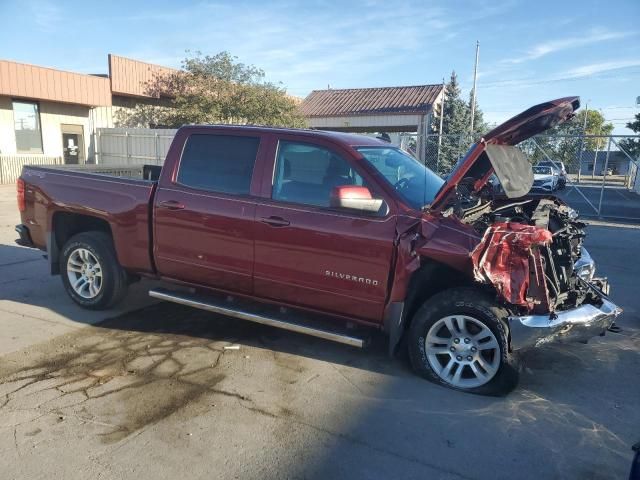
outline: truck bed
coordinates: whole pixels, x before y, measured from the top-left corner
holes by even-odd
[[[159,177],[161,169],[161,165],[120,165],[116,166],[106,165],[83,164],[77,165],[30,166],[29,168],[36,168],[46,170],[72,171],[74,172],[112,176],[123,178],[157,181]]]
[[[25,216],[32,242],[36,247],[46,250],[48,245],[61,239],[57,229],[66,219],[80,215],[97,219],[111,231],[119,261],[123,267],[141,272],[154,272],[151,257],[151,204],[156,186],[156,181],[144,179],[146,173],[148,177],[158,177],[155,169],[146,171],[144,166],[107,167],[92,165],[67,165],[50,167],[25,166],[21,177],[25,184]]]

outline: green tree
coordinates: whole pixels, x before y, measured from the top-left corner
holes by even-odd
[[[484,120],[483,113],[479,107],[476,99],[475,105],[474,118],[474,126],[472,134],[475,140],[477,140],[485,133],[490,131],[489,125]],[[469,112],[469,120],[471,117],[471,107],[473,100],[473,91],[470,91],[469,98],[468,106]]]
[[[199,51],[182,61],[182,69],[170,74],[156,75],[146,86],[146,94],[160,101],[139,103],[130,109],[120,109],[116,114],[116,125],[121,126],[139,127],[160,126],[175,128],[185,124],[203,123],[248,124],[295,127],[305,126],[304,118],[298,110],[297,102],[289,96],[281,85],[265,81],[265,75],[262,70],[252,65],[245,65],[227,52],[222,52],[212,56],[203,56]]]
[[[611,123],[606,123],[604,116],[598,110],[581,110],[571,119],[559,125],[528,142],[525,148],[530,154],[530,158],[533,163],[542,160],[550,159],[563,162],[569,173],[577,173],[580,163],[580,156],[581,152],[600,150],[607,147],[605,138],[582,137],[583,133],[587,135],[604,136],[610,135],[614,127]],[[585,114],[587,120],[585,125]]]
[[[433,123],[430,130],[431,135],[427,144],[427,166],[441,174],[448,174],[456,163],[466,152],[472,143],[489,130],[487,123],[483,120],[483,113],[476,103],[474,125],[474,133],[471,132],[471,92],[468,101],[463,100],[456,73],[452,71],[449,82],[445,86],[444,109],[440,103],[435,108]],[[442,115],[442,132],[440,132],[440,119]]]
[[[625,150],[628,154],[637,160],[640,160],[640,139],[628,138],[620,141],[620,147]],[[635,120],[626,124],[627,128],[631,129],[635,134],[640,133],[640,113],[635,115]]]
[[[440,135],[440,139],[436,136],[431,136],[427,146],[427,165],[441,174],[447,174],[455,164],[460,156],[464,154],[470,142],[469,130],[470,126],[470,112],[469,105],[461,98],[461,92],[456,73],[452,71],[449,82],[445,85],[444,108],[439,104],[434,116],[434,122],[431,131]],[[440,116],[442,116],[442,130],[440,133]]]

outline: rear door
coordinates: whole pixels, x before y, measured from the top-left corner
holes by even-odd
[[[395,217],[390,209],[379,215],[340,211],[329,207],[329,196],[333,187],[344,185],[363,185],[369,187],[376,197],[384,198],[363,172],[358,170],[346,152],[319,139],[301,140],[281,134],[274,143],[271,165],[265,160],[265,179],[272,180],[265,191],[270,198],[263,198],[257,206],[254,287],[256,295],[290,304],[374,322],[381,321],[387,292],[395,229]],[[390,208],[395,207],[385,198]]]
[[[251,293],[254,252],[254,221],[256,201],[252,193],[252,180],[254,176],[256,160],[260,153],[261,135],[255,131],[202,129],[192,131],[184,145],[179,159],[173,172],[163,172],[154,203],[154,255],[157,269],[162,276],[190,283],[234,292]]]

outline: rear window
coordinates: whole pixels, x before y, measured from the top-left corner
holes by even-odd
[[[180,184],[190,187],[203,190],[235,194],[249,194],[252,175],[259,144],[259,137],[220,135],[194,134],[189,137],[184,148],[180,163],[177,180]]]

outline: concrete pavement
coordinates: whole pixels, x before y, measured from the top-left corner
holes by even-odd
[[[138,285],[126,303],[133,311],[88,312],[75,308],[66,296],[58,278],[46,276],[46,265],[37,252],[11,245],[17,216],[12,207],[12,192],[0,186],[0,328],[0,470],[3,478],[101,478],[170,479],[177,478],[417,478],[472,479],[497,478],[557,478],[596,479],[625,478],[631,459],[630,445],[639,439],[640,304],[635,281],[640,265],[640,229],[607,224],[590,226],[587,244],[601,271],[611,277],[614,299],[626,310],[619,322],[624,330],[583,345],[552,346],[526,353],[520,387],[506,398],[484,398],[447,390],[415,377],[402,359],[388,360],[383,339],[376,336],[370,349],[360,350],[170,304],[147,305],[144,282]]]

